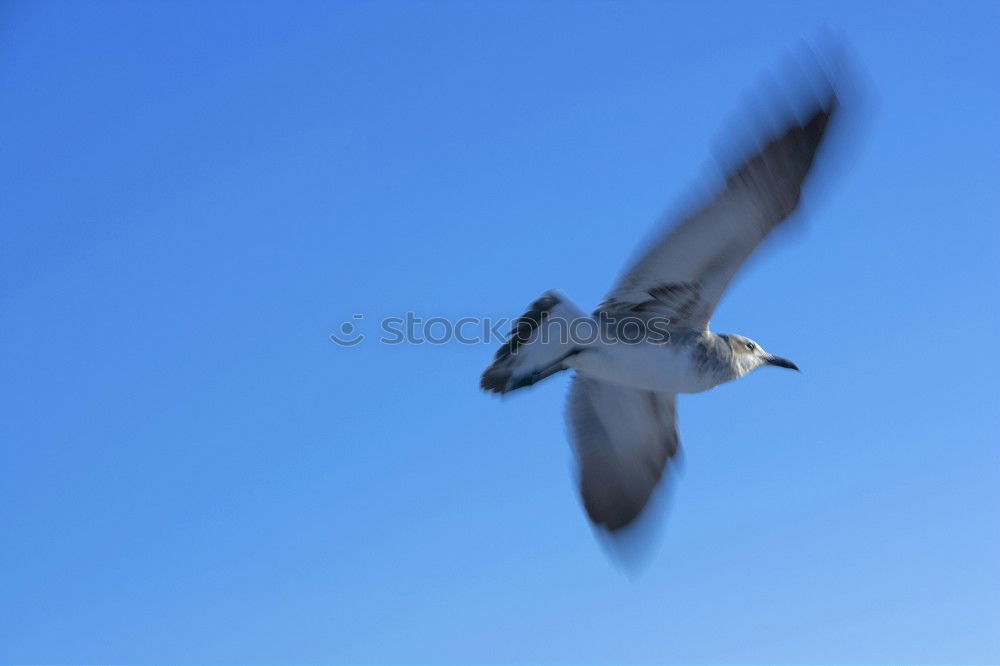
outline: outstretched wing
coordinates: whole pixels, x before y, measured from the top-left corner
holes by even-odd
[[[587,513],[594,523],[611,531],[621,529],[633,521],[645,507],[662,476],[667,463],[678,451],[679,441],[676,429],[675,396],[646,391],[597,380],[577,374],[573,379],[567,410],[567,418],[579,468],[580,490]]]
[[[837,105],[837,97],[831,87],[822,98],[815,100],[803,123],[792,117],[787,121],[783,130],[766,140],[760,150],[728,174],[724,188],[705,206],[675,226],[624,275],[599,307],[599,311],[656,311],[670,317],[674,325],[705,329],[726,287],[739,268],[767,235],[797,208],[804,183]]]

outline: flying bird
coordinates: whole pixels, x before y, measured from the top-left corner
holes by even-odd
[[[594,524],[612,533],[629,526],[643,511],[679,447],[676,419],[676,395],[683,393],[700,393],[766,366],[798,370],[793,362],[770,353],[746,336],[711,332],[710,319],[733,276],[765,239],[797,210],[804,185],[840,103],[834,84],[824,75],[817,91],[814,83],[797,113],[787,108],[776,129],[760,136],[753,153],[729,169],[716,193],[691,214],[678,221],[625,272],[594,312],[588,316],[559,291],[547,291],[515,322],[511,334],[481,378],[481,389],[502,395],[534,384],[564,370],[574,370],[566,414],[578,468],[579,489],[586,512]]]

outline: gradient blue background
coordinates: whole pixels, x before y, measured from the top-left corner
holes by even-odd
[[[78,2],[4,4],[0,12],[0,260],[0,660],[7,662],[481,661],[850,662],[1000,661],[1000,466],[997,387],[998,179],[998,4],[976,3],[603,4]],[[545,288],[560,287],[587,308],[595,304],[657,219],[704,181],[713,143],[760,77],[825,24],[845,33],[869,89],[863,139],[809,208],[806,221],[742,274],[717,313],[715,330],[748,334],[805,369],[800,375],[770,369],[679,403],[685,465],[655,550],[639,576],[625,576],[595,540],[576,497],[562,418],[566,376],[501,402],[478,392],[477,381],[495,345],[383,346],[374,341],[384,315],[514,317]],[[327,337],[358,312],[370,339],[354,349],[337,348]]]

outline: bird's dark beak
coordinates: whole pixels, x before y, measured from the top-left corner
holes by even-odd
[[[775,366],[799,371],[799,368],[792,362],[786,359],[777,356],[769,355],[766,359],[767,364]]]

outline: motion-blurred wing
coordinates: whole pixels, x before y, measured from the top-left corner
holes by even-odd
[[[707,205],[675,226],[623,276],[598,309],[604,311],[650,311],[665,314],[675,325],[699,329],[705,328],[725,289],[735,273],[764,238],[796,209],[805,182],[838,100],[831,87],[822,100],[816,100],[803,123],[793,118],[787,121],[783,130],[766,140],[760,150],[728,174],[724,189]]]
[[[566,414],[579,467],[580,490],[587,513],[594,523],[611,531],[621,529],[633,521],[647,504],[662,475],[667,462],[679,450],[675,419],[675,396],[650,392],[592,379],[578,374],[573,379]]]

